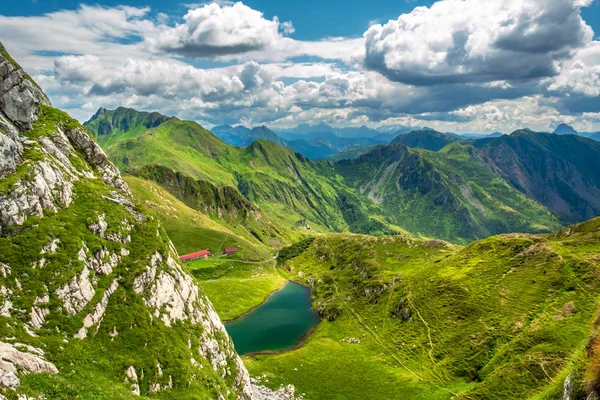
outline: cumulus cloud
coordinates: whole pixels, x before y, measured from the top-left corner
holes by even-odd
[[[596,113],[600,86],[600,42],[591,40],[591,30],[580,18],[579,7],[587,6],[591,0],[536,0],[510,1],[441,0],[429,7],[420,7],[384,25],[372,25],[362,38],[325,38],[314,41],[295,40],[293,23],[268,18],[244,4],[225,1],[196,4],[180,19],[176,15],[154,14],[149,8],[85,6],[34,17],[0,17],[0,36],[9,50],[49,94],[54,104],[85,120],[100,106],[111,108],[123,105],[216,124],[227,123],[265,124],[275,127],[289,127],[298,123],[323,121],[335,125],[427,125],[443,130],[479,132],[499,130],[506,131],[527,125],[535,129],[562,120],[581,126],[600,126]],[[201,69],[184,60],[191,57],[218,60],[225,67]],[[298,62],[301,56],[310,56],[310,62]]]
[[[294,32],[291,22],[280,23],[277,17],[272,20],[265,19],[262,13],[239,2],[232,5],[212,3],[188,11],[184,18],[184,23],[176,25],[175,27],[162,30],[157,37],[148,39],[156,47],[167,52],[188,57],[210,58],[217,56],[232,55],[256,51],[273,45],[283,38],[283,34],[290,34]]]
[[[580,16],[580,7],[589,5],[590,0],[441,0],[429,7],[416,7],[413,11],[385,24],[371,26],[364,35],[366,42],[365,64],[368,68],[378,71],[393,80],[415,85],[431,85],[443,83],[470,82],[484,82],[538,78],[556,75],[559,71],[558,62],[567,58],[576,50],[591,41],[593,32]]]

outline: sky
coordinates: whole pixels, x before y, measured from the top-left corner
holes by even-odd
[[[100,107],[111,109],[124,106],[195,120],[208,127],[221,124],[266,125],[274,129],[290,128],[300,124],[326,123],[336,127],[365,126],[390,130],[408,126],[424,126],[460,133],[510,132],[524,127],[547,132],[563,121],[582,131],[600,131],[600,0],[448,0],[430,1],[408,0],[248,0],[244,2],[219,1],[193,3],[151,0],[101,0],[90,4],[71,0],[27,0],[0,3],[0,39],[11,54],[47,92],[53,104],[84,122]]]

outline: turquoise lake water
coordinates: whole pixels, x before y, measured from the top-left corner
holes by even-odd
[[[225,324],[226,329],[233,341],[237,352],[242,355],[244,354],[265,351],[282,351],[292,349],[300,344],[305,335],[318,323],[320,319],[317,313],[312,308],[312,302],[310,296],[310,289],[295,282],[288,282],[279,290],[270,295],[264,303],[247,314],[235,320]]]

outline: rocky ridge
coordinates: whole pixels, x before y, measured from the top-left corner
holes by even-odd
[[[127,185],[103,151],[77,122],[51,106],[46,96],[0,45],[0,318],[7,328],[0,330],[0,394],[15,391],[20,395],[44,396],[44,386],[29,387],[23,376],[34,373],[62,375],[64,368],[87,368],[77,354],[82,349],[91,356],[100,348],[109,353],[111,368],[96,367],[96,373],[118,384],[122,381],[134,396],[192,387],[214,397],[252,399],[253,391],[248,374],[211,304],[189,275],[180,266],[177,253],[154,217],[134,203]],[[169,359],[171,350],[189,361]],[[138,350],[132,341],[141,338],[146,340]],[[166,344],[161,337],[170,337],[172,342]],[[49,387],[55,385],[49,376]]]

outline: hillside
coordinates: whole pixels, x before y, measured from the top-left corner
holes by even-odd
[[[229,186],[218,187],[206,181],[197,181],[180,173],[175,172],[165,167],[157,166],[146,166],[134,172],[136,176],[150,180],[157,183],[190,208],[201,212],[222,224],[234,226],[239,235],[249,240],[258,242],[264,245],[269,245],[274,242],[281,242],[289,240],[287,231],[276,222],[269,219],[261,210],[242,195],[236,188]]]
[[[387,398],[434,399],[468,398],[473,399],[552,399],[561,398],[584,399],[595,389],[599,378],[596,340],[600,259],[600,218],[546,236],[514,234],[491,237],[460,248],[438,241],[421,241],[403,237],[372,237],[342,234],[319,236],[305,250],[281,252],[279,268],[290,277],[312,286],[316,307],[325,318],[303,347],[293,352],[245,358],[252,374],[265,374],[276,385],[284,380],[292,382],[311,398],[328,398],[329,392],[348,399],[380,399]]]
[[[107,146],[106,151],[123,170],[132,172],[146,166],[161,165],[196,180],[202,180],[216,186],[230,186],[237,189],[246,199],[255,204],[284,230],[301,232],[298,222],[304,220],[317,232],[346,231],[376,235],[409,232],[424,237],[433,237],[460,243],[494,234],[515,231],[534,232],[550,232],[561,225],[542,205],[527,198],[508,183],[504,173],[491,162],[489,157],[472,147],[451,147],[454,151],[432,153],[418,149],[408,149],[402,145],[377,146],[357,158],[335,162],[312,162],[301,155],[270,141],[256,141],[244,148],[230,147],[197,124],[173,118],[132,138],[127,135]]]
[[[91,118],[83,124],[88,130],[95,133],[95,139],[103,146],[110,144],[117,138],[122,139],[125,135],[128,137],[133,137],[151,128],[155,127],[170,119],[156,112],[149,113],[147,112],[139,112],[124,107],[120,107],[115,110],[108,110],[104,108],[100,108]]]
[[[522,130],[501,137],[474,141],[473,146],[488,157],[511,185],[529,197],[544,205],[554,213],[562,223],[566,224],[586,220],[600,215],[600,143],[576,135],[556,135]]]
[[[345,183],[354,188],[380,206],[389,220],[414,234],[456,241],[474,238],[481,238],[494,234],[513,231],[538,232],[548,232],[561,226],[543,206],[527,198],[509,185],[493,170],[485,166],[485,160],[481,160],[471,147],[454,143],[438,153],[423,151],[413,151],[402,145],[377,146],[371,151],[354,159],[340,161],[334,164],[335,172],[344,177]]]
[[[420,130],[416,131],[412,131],[406,134],[399,135],[389,143],[392,144],[402,144],[410,148],[419,148],[433,151],[437,151],[449,144],[459,140],[459,138],[451,135],[433,130]]]
[[[252,399],[252,389],[248,375],[210,302],[179,262],[177,253],[159,222],[143,205],[133,200],[128,186],[105,154],[78,122],[51,106],[46,96],[6,54],[0,44],[0,88],[0,140],[3,156],[0,160],[0,323],[0,393],[8,397],[61,399],[84,398],[128,399],[137,396],[157,398],[189,398],[190,392],[197,399],[229,398]]]

